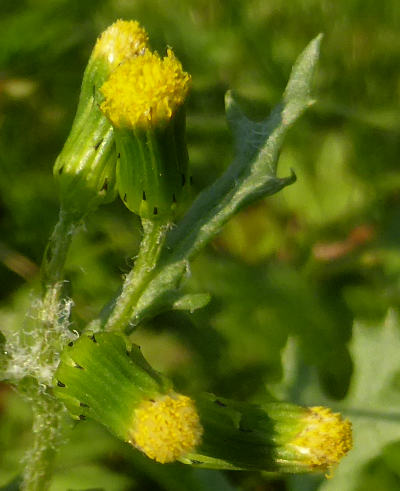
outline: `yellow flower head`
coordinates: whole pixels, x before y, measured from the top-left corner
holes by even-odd
[[[162,58],[156,53],[146,52],[141,56],[130,59],[116,68],[109,78],[100,89],[105,98],[100,108],[116,127],[137,128],[147,129],[168,122],[185,100],[190,84],[191,78],[189,74],[183,71],[182,65],[169,48],[166,57]]]
[[[172,393],[153,400],[147,400],[141,403],[135,411],[134,422],[130,442],[150,458],[162,463],[174,462],[186,453],[193,450],[200,442],[203,431],[194,402],[188,397]]]
[[[305,427],[291,444],[302,456],[307,464],[316,469],[329,470],[338,463],[343,456],[345,456],[352,447],[352,432],[350,420],[343,419],[339,413],[333,413],[330,409],[323,407],[311,407],[305,418]]]
[[[94,57],[102,58],[106,58],[111,70],[113,69],[126,59],[133,56],[143,54],[147,46],[148,40],[148,36],[145,30],[141,27],[137,21],[130,21],[118,20],[103,32],[97,41],[94,50]]]

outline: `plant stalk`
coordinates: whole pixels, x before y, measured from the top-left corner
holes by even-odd
[[[64,267],[68,252],[77,224],[70,216],[61,209],[59,215],[59,219],[51,235],[46,248],[45,251],[41,268],[41,279],[43,288],[46,295],[48,289],[63,280],[63,275]]]
[[[165,240],[167,233],[170,228],[170,222],[158,221],[153,221],[146,219],[142,219],[143,235],[138,255],[133,268],[127,276],[125,280],[120,294],[114,303],[114,307],[105,325],[105,330],[110,331],[124,331],[129,324],[132,318],[132,313],[137,301],[146,287],[153,278],[156,273],[156,268]]]
[[[47,390],[41,392],[39,384],[31,391],[30,397],[30,401],[32,405],[33,417],[33,424],[32,429],[34,438],[31,449],[25,454],[25,467],[23,473],[23,479],[21,487],[22,491],[45,491],[49,488],[57,446],[60,444],[60,439],[62,415],[62,408],[60,402],[55,399]]]
[[[24,460],[25,465],[21,490],[26,491],[45,491],[49,487],[56,450],[61,441],[62,404],[51,394],[51,389],[53,374],[57,366],[59,357],[64,345],[72,336],[68,329],[68,318],[66,306],[62,300],[62,291],[64,266],[73,234],[78,223],[61,210],[58,221],[49,240],[44,256],[41,270],[42,292],[41,304],[37,311],[37,321],[34,325],[26,347],[31,349],[32,377],[27,384],[23,379],[18,387],[23,396],[27,398],[32,407],[33,419],[32,427],[33,437],[32,447],[26,452]]]

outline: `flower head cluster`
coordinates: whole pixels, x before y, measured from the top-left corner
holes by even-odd
[[[97,40],[84,74],[78,108],[70,133],[62,151],[56,161],[53,172],[60,185],[60,194],[62,210],[78,221],[88,213],[95,210],[99,205],[113,201],[117,193],[116,184],[116,153],[113,129],[107,119],[94,102],[97,97],[97,89],[101,87],[112,71],[125,60],[142,55],[147,49],[148,36],[145,30],[135,21],[128,21],[118,20],[106,29]]]
[[[310,407],[305,419],[306,426],[291,444],[305,459],[310,466],[319,469],[329,470],[339,462],[343,456],[345,456],[352,447],[352,434],[350,421],[343,419],[339,413],[333,413],[329,408],[323,407]]]
[[[185,100],[190,84],[191,78],[189,74],[183,71],[182,65],[169,48],[166,55],[163,59],[156,53],[146,51],[142,56],[131,58],[117,67],[102,87],[101,91],[105,98],[101,106],[102,110],[110,120],[114,126],[119,127],[138,128],[151,128],[168,122]]]
[[[168,395],[159,397],[157,400],[145,401],[136,409],[131,443],[151,458],[161,463],[173,462],[194,449],[200,442],[203,431],[194,402],[189,397],[173,393]]]
[[[95,46],[93,54],[95,58],[105,58],[112,70],[126,59],[133,56],[143,54],[147,48],[148,36],[145,30],[141,27],[137,21],[130,21],[118,20],[107,28],[98,39]]]

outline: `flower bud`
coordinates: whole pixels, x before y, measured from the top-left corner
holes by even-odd
[[[116,66],[123,62],[126,58],[143,54],[147,45],[147,33],[134,21],[125,21],[119,20],[110,26],[98,39],[88,63],[84,74],[78,108],[69,136],[63,148],[54,165],[54,174],[59,184],[60,189],[61,209],[75,220],[79,220],[102,203],[110,202],[116,197],[116,179],[115,175],[116,155],[114,136],[112,127],[99,108],[100,98],[98,90]]]
[[[171,216],[188,188],[188,157],[185,138],[185,118],[184,103],[190,84],[191,79],[174,55],[169,48],[165,57],[161,59],[158,54],[147,51],[140,57],[131,58],[118,66],[100,89],[105,98],[101,105],[101,109],[114,126],[118,157],[117,170],[117,185],[121,198],[129,209],[144,218],[155,220]]]
[[[226,469],[249,469],[283,473],[299,473],[320,472],[329,473],[347,453],[352,448],[352,438],[351,423],[329,409],[322,407],[303,407],[292,404],[280,402],[267,403],[263,405],[255,405],[233,401],[209,394],[195,399],[203,429],[202,441],[194,453],[186,454],[181,462],[203,467]]]
[[[202,430],[195,404],[190,398],[173,392],[171,383],[151,368],[141,354],[137,346],[128,346],[122,336],[111,333],[101,333],[91,337],[83,336],[73,345],[66,348],[62,356],[62,360],[56,374],[55,393],[65,404],[74,418],[82,420],[91,417],[105,425],[118,437],[130,443],[151,458],[163,463],[175,461],[194,449],[200,441]]]

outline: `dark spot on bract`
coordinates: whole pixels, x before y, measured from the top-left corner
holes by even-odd
[[[80,407],[89,408],[89,407],[86,403],[80,402]]]
[[[158,208],[156,207],[154,207],[153,211],[153,215],[157,215],[158,213]]]
[[[222,407],[226,407],[228,406],[219,400],[217,398],[214,402],[218,405]]]
[[[124,202],[128,201],[127,200],[127,195],[125,192],[123,199]]]
[[[193,464],[200,465],[198,464],[203,464],[203,462],[201,461],[196,460],[192,459],[190,459],[191,463]]]
[[[61,388],[65,387],[65,384],[60,381],[57,381],[57,386],[59,387],[63,387]]]
[[[75,362],[74,367],[82,370],[84,369],[82,366]]]
[[[80,416],[79,414],[79,419],[82,420],[86,420],[86,416],[82,414]]]
[[[103,141],[103,139],[102,139],[94,145],[94,149],[97,150],[100,146]]]
[[[63,168],[65,167],[61,166],[58,171],[58,174],[61,175],[63,171]]]
[[[72,347],[74,343],[72,342],[74,341],[72,341],[68,343],[68,346]]]
[[[97,343],[97,341],[94,334],[91,336],[90,335],[90,339],[95,343]]]
[[[146,201],[147,197],[146,199],[146,194],[144,190],[142,193],[142,200],[145,201]]]
[[[175,193],[173,193],[172,198],[172,202],[175,203],[177,202],[176,198]]]
[[[47,261],[49,261],[50,263],[52,256],[51,247],[47,247],[45,254],[46,256]]]
[[[117,159],[120,159],[121,155],[119,152],[117,155]]]
[[[102,190],[107,191],[108,189],[108,178],[106,177],[103,184],[102,189],[101,187],[100,191],[104,191]]]
[[[253,430],[240,427],[239,426],[239,431],[247,433],[252,433]]]

